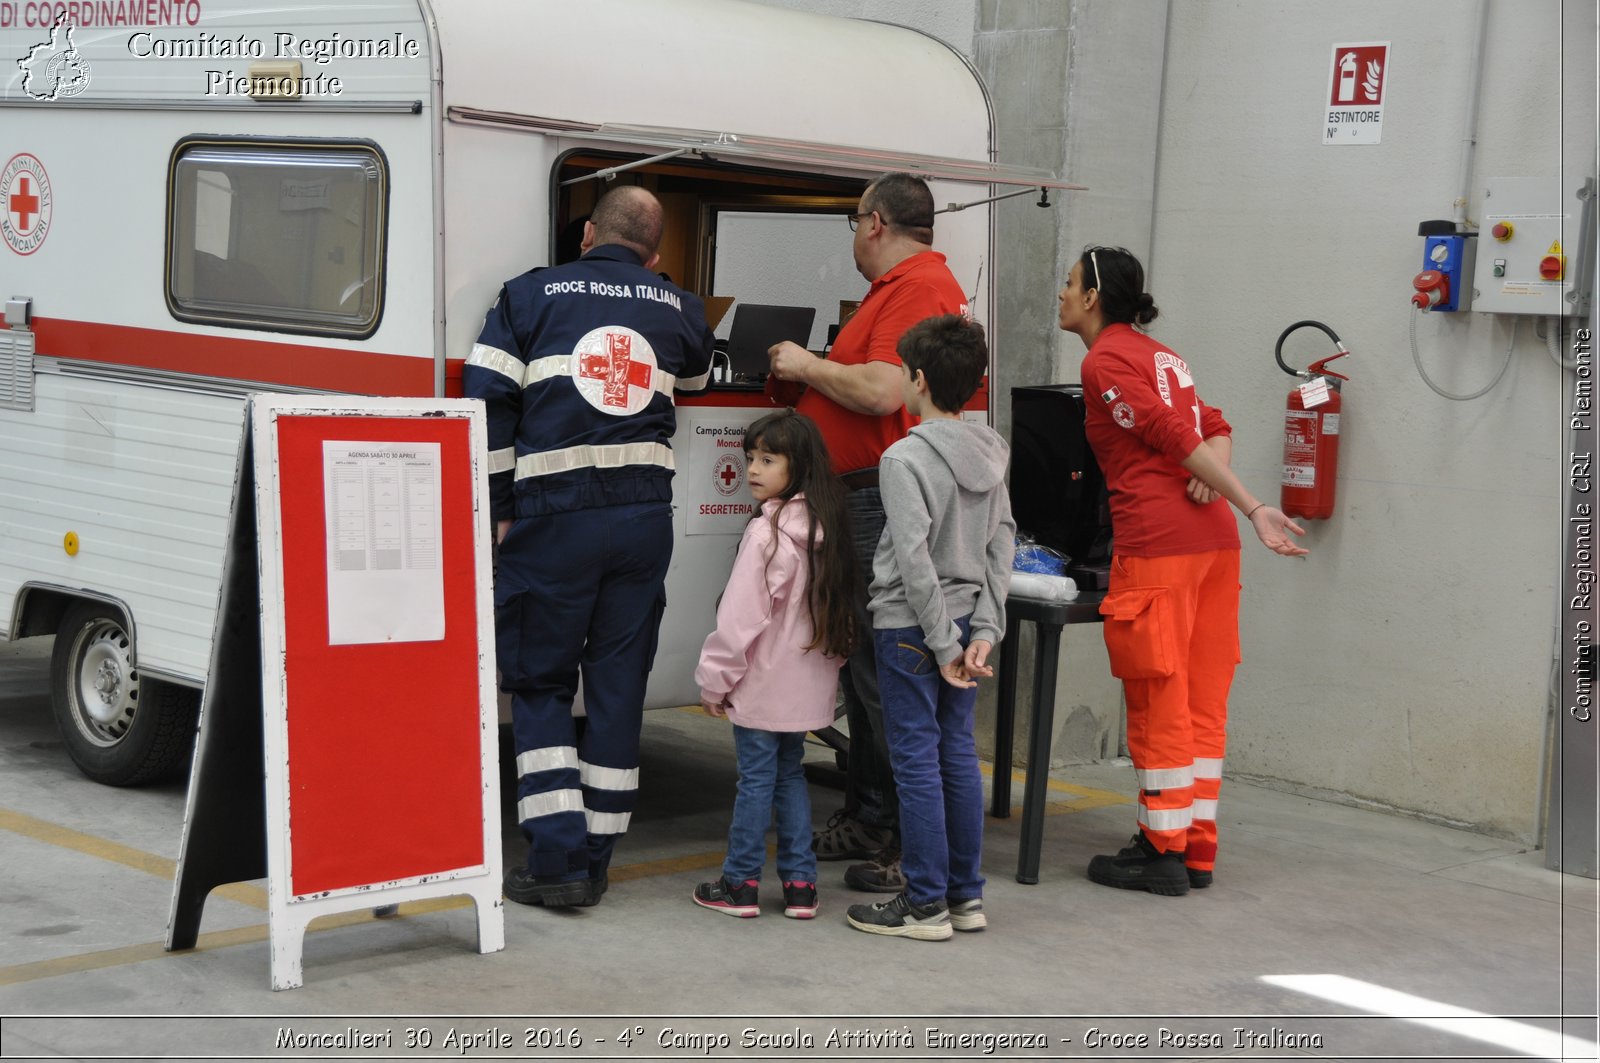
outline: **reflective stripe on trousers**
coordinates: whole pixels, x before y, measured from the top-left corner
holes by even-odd
[[[667,503],[652,502],[519,519],[501,547],[495,592],[497,646],[503,687],[512,693],[513,732],[518,759],[519,821],[530,846],[528,868],[537,877],[575,878],[604,873],[618,836],[626,831],[637,796],[639,736],[644,696],[664,602],[664,580],[672,549],[671,509]],[[586,719],[581,740],[571,711],[582,678]]]

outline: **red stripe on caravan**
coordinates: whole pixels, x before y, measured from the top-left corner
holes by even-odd
[[[52,318],[35,318],[36,350],[41,355],[215,377],[353,393],[404,396],[433,396],[433,361],[429,358],[350,349],[292,344],[249,338],[201,334]],[[454,384],[457,395],[461,389],[457,367]]]

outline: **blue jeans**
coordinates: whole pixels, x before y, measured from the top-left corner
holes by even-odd
[[[772,732],[733,725],[739,779],[723,872],[724,878],[737,883],[760,879],[766,856],[765,834],[776,812],[778,846],[776,859],[780,880],[816,883],[816,857],[811,847],[812,819],[808,787],[803,771],[804,734],[799,732]]]
[[[919,627],[874,630],[884,715],[899,798],[903,870],[910,899],[920,905],[946,899],[955,902],[981,897],[985,880],[980,872],[983,826],[982,784],[973,732],[977,689],[959,689],[946,683]],[[970,616],[958,619],[963,648],[970,638]]]

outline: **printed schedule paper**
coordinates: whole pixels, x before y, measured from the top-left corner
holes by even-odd
[[[329,644],[334,645],[435,641],[445,638],[441,537],[441,453],[437,442],[401,443],[338,440],[323,442],[327,545]]]

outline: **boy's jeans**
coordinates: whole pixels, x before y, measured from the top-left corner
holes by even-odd
[[[739,779],[723,873],[731,882],[759,881],[766,858],[765,834],[776,812],[778,845],[776,861],[781,881],[816,882],[816,857],[811,847],[812,819],[808,788],[803,771],[804,733],[774,732],[733,725]]]
[[[958,689],[944,681],[919,627],[874,630],[884,715],[899,798],[903,869],[909,898],[920,906],[936,901],[958,902],[982,896],[984,880],[980,872],[983,824],[982,785],[973,733],[977,689]],[[970,616],[958,620],[964,647],[970,638]]]

